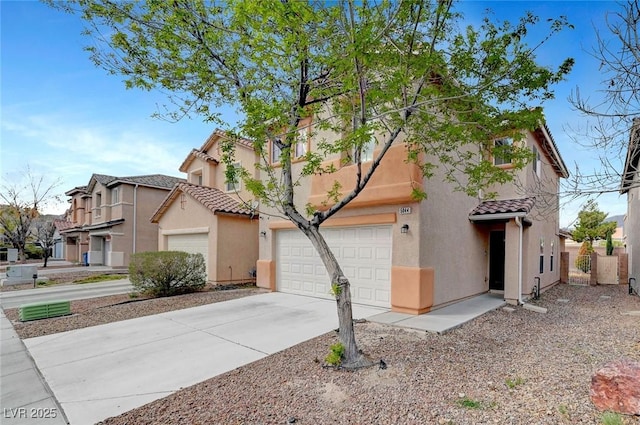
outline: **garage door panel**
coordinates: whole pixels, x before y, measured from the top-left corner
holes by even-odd
[[[391,226],[362,226],[364,227],[330,228],[321,230],[325,239],[339,262],[345,275],[350,281],[353,302],[385,307],[389,307],[390,301],[391,237]],[[276,233],[276,274],[277,288],[281,291],[332,299],[328,276],[321,260],[310,242],[303,233],[297,230],[281,230]],[[292,284],[303,280],[301,284]]]
[[[198,233],[196,234],[169,235],[167,238],[167,249],[171,251],[181,251],[193,254],[198,253],[202,254],[204,258],[206,270],[208,271],[208,233]]]

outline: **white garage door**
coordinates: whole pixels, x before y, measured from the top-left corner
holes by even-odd
[[[208,233],[199,233],[197,234],[191,234],[169,235],[168,238],[168,250],[173,251],[183,251],[189,253],[201,253],[204,258],[207,271],[208,271]]]
[[[350,282],[352,299],[354,303],[385,307],[390,307],[390,280],[392,239],[390,226],[364,226],[360,227],[341,227],[320,229]],[[277,291],[332,299],[329,278],[322,262],[307,237],[301,231],[297,230],[281,230],[276,233],[276,283]]]

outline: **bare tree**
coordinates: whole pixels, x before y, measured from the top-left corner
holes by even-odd
[[[579,87],[575,89],[570,98],[572,105],[589,119],[587,127],[578,130],[581,139],[575,141],[581,145],[596,152],[600,160],[600,168],[595,170],[583,170],[577,164],[571,178],[567,181],[563,191],[570,197],[578,197],[584,195],[595,195],[619,191],[622,178],[622,168],[629,143],[629,133],[632,128],[634,118],[640,117],[640,32],[638,28],[640,21],[640,4],[638,0],[629,0],[619,4],[620,10],[606,14],[606,33],[602,34],[596,28],[597,44],[589,53],[600,62],[601,87],[598,93],[588,94],[581,92]]]
[[[36,221],[35,226],[35,234],[36,238],[43,250],[44,267],[47,267],[49,257],[51,257],[53,248],[56,240],[54,239],[56,230],[54,219],[50,217],[46,218],[43,218]]]
[[[30,238],[35,237],[33,229],[34,222],[40,215],[40,209],[48,202],[58,198],[53,192],[60,184],[59,179],[52,183],[47,183],[44,176],[35,176],[28,166],[20,182],[11,183],[6,180],[0,186],[0,198],[4,204],[0,211],[0,231],[19,253],[19,258],[22,263],[26,260],[25,247]]]

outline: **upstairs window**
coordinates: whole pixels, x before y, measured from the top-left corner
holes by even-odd
[[[100,192],[97,192],[95,196],[95,215],[96,217],[100,217],[101,215],[102,197]]]
[[[120,201],[119,196],[120,198],[119,191],[120,193],[120,188],[118,187],[116,187],[111,190],[111,204],[116,204]]]
[[[228,192],[232,192],[239,191],[241,187],[241,183],[238,174],[236,174],[234,179],[232,180],[234,181],[227,181],[226,184],[226,191]],[[241,166],[242,165],[238,162],[237,162],[232,165],[229,167],[235,168],[233,169],[239,170]]]
[[[494,140],[494,150],[493,155],[494,165],[507,165],[511,164],[511,152],[513,145],[513,138],[501,138]]]
[[[298,136],[295,147],[295,151],[294,154],[296,159],[301,158],[305,156],[308,150],[309,140],[309,128],[305,127],[300,130]]]
[[[534,174],[538,177],[540,177],[541,173],[541,156],[539,150],[534,146],[532,149],[533,155],[534,153],[534,158],[532,164]]]
[[[281,148],[276,145],[275,141],[271,141],[270,144],[270,161],[272,164],[279,163],[280,161],[281,152]],[[280,139],[275,139],[279,142],[280,142]]]
[[[373,134],[369,134],[369,138],[367,142],[362,145],[360,151],[360,162],[362,163],[374,160],[374,150],[377,144],[377,140]],[[356,155],[356,149],[354,149],[353,153],[354,163]]]
[[[200,168],[199,170],[193,171],[189,174],[189,178],[188,179],[189,183],[197,185],[202,186],[203,180],[202,171]]]

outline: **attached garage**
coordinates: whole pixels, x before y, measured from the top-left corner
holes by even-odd
[[[196,233],[192,234],[187,234],[167,235],[167,249],[170,251],[183,251],[189,253],[199,253],[203,255],[206,267],[208,271],[207,259],[208,259],[208,233]]]
[[[391,226],[358,226],[347,227],[321,228],[321,231],[351,284],[352,301],[355,303],[390,308],[391,259],[392,237]],[[286,230],[276,231],[276,290],[283,292],[332,299],[329,278],[320,258],[306,236],[300,230]]]

